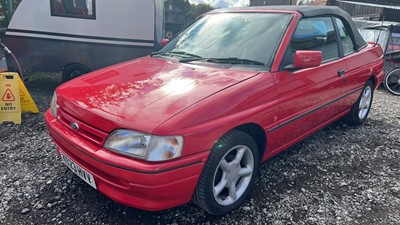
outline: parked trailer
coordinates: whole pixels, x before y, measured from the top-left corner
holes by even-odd
[[[110,65],[146,55],[159,48],[163,30],[163,11],[164,5],[163,0],[38,0],[23,0],[15,12],[7,30],[4,42],[19,59],[24,71],[31,73],[36,71],[57,72],[62,71],[62,80],[66,81],[85,73]]]

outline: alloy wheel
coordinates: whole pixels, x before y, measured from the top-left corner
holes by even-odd
[[[246,146],[242,145],[238,145],[230,149],[222,158],[215,172],[213,182],[214,180],[213,194],[214,198],[219,205],[225,206],[230,205],[236,202],[243,194],[247,189],[250,184],[252,176],[254,169],[254,159],[252,151]]]
[[[359,114],[358,112],[359,119],[364,119],[367,115],[368,114],[372,99],[372,90],[370,86],[366,86],[362,93],[359,105]]]

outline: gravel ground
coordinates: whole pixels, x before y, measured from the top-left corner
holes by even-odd
[[[54,89],[60,84],[59,76],[35,74],[26,85],[41,111],[39,115],[23,114],[23,121],[21,125],[6,123],[0,126],[0,224],[174,224],[275,224],[400,224],[400,98],[389,94],[382,89],[375,92],[374,104],[368,120],[363,126],[353,127],[339,121],[320,131],[293,147],[273,158],[261,166],[260,173],[255,186],[248,199],[242,207],[226,216],[218,217],[209,215],[198,208],[192,203],[161,212],[147,212],[125,206],[109,199],[89,186],[72,173],[57,157],[44,123],[44,113],[48,106]]]

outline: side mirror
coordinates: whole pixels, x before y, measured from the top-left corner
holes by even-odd
[[[163,38],[160,43],[160,46],[163,47],[171,40],[164,38]]]
[[[322,53],[323,52],[319,51],[299,50],[295,52],[294,57],[293,63],[292,67],[296,69],[300,69],[314,67],[321,65],[322,59]]]

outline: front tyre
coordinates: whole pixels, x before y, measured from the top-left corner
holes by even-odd
[[[386,90],[395,95],[396,95],[400,96],[400,68],[396,68],[392,70],[384,77],[384,79],[383,83]]]
[[[373,84],[369,79],[363,89],[363,90],[358,99],[351,109],[351,110],[347,117],[347,120],[350,124],[355,125],[361,125],[366,119],[370,111],[371,105],[372,105],[373,95]]]
[[[239,207],[245,200],[254,182],[259,166],[259,157],[257,145],[249,135],[241,131],[233,130],[223,136],[214,146],[211,151],[208,159],[201,174],[199,181],[193,196],[194,202],[200,207],[211,214],[218,215],[225,214]]]

